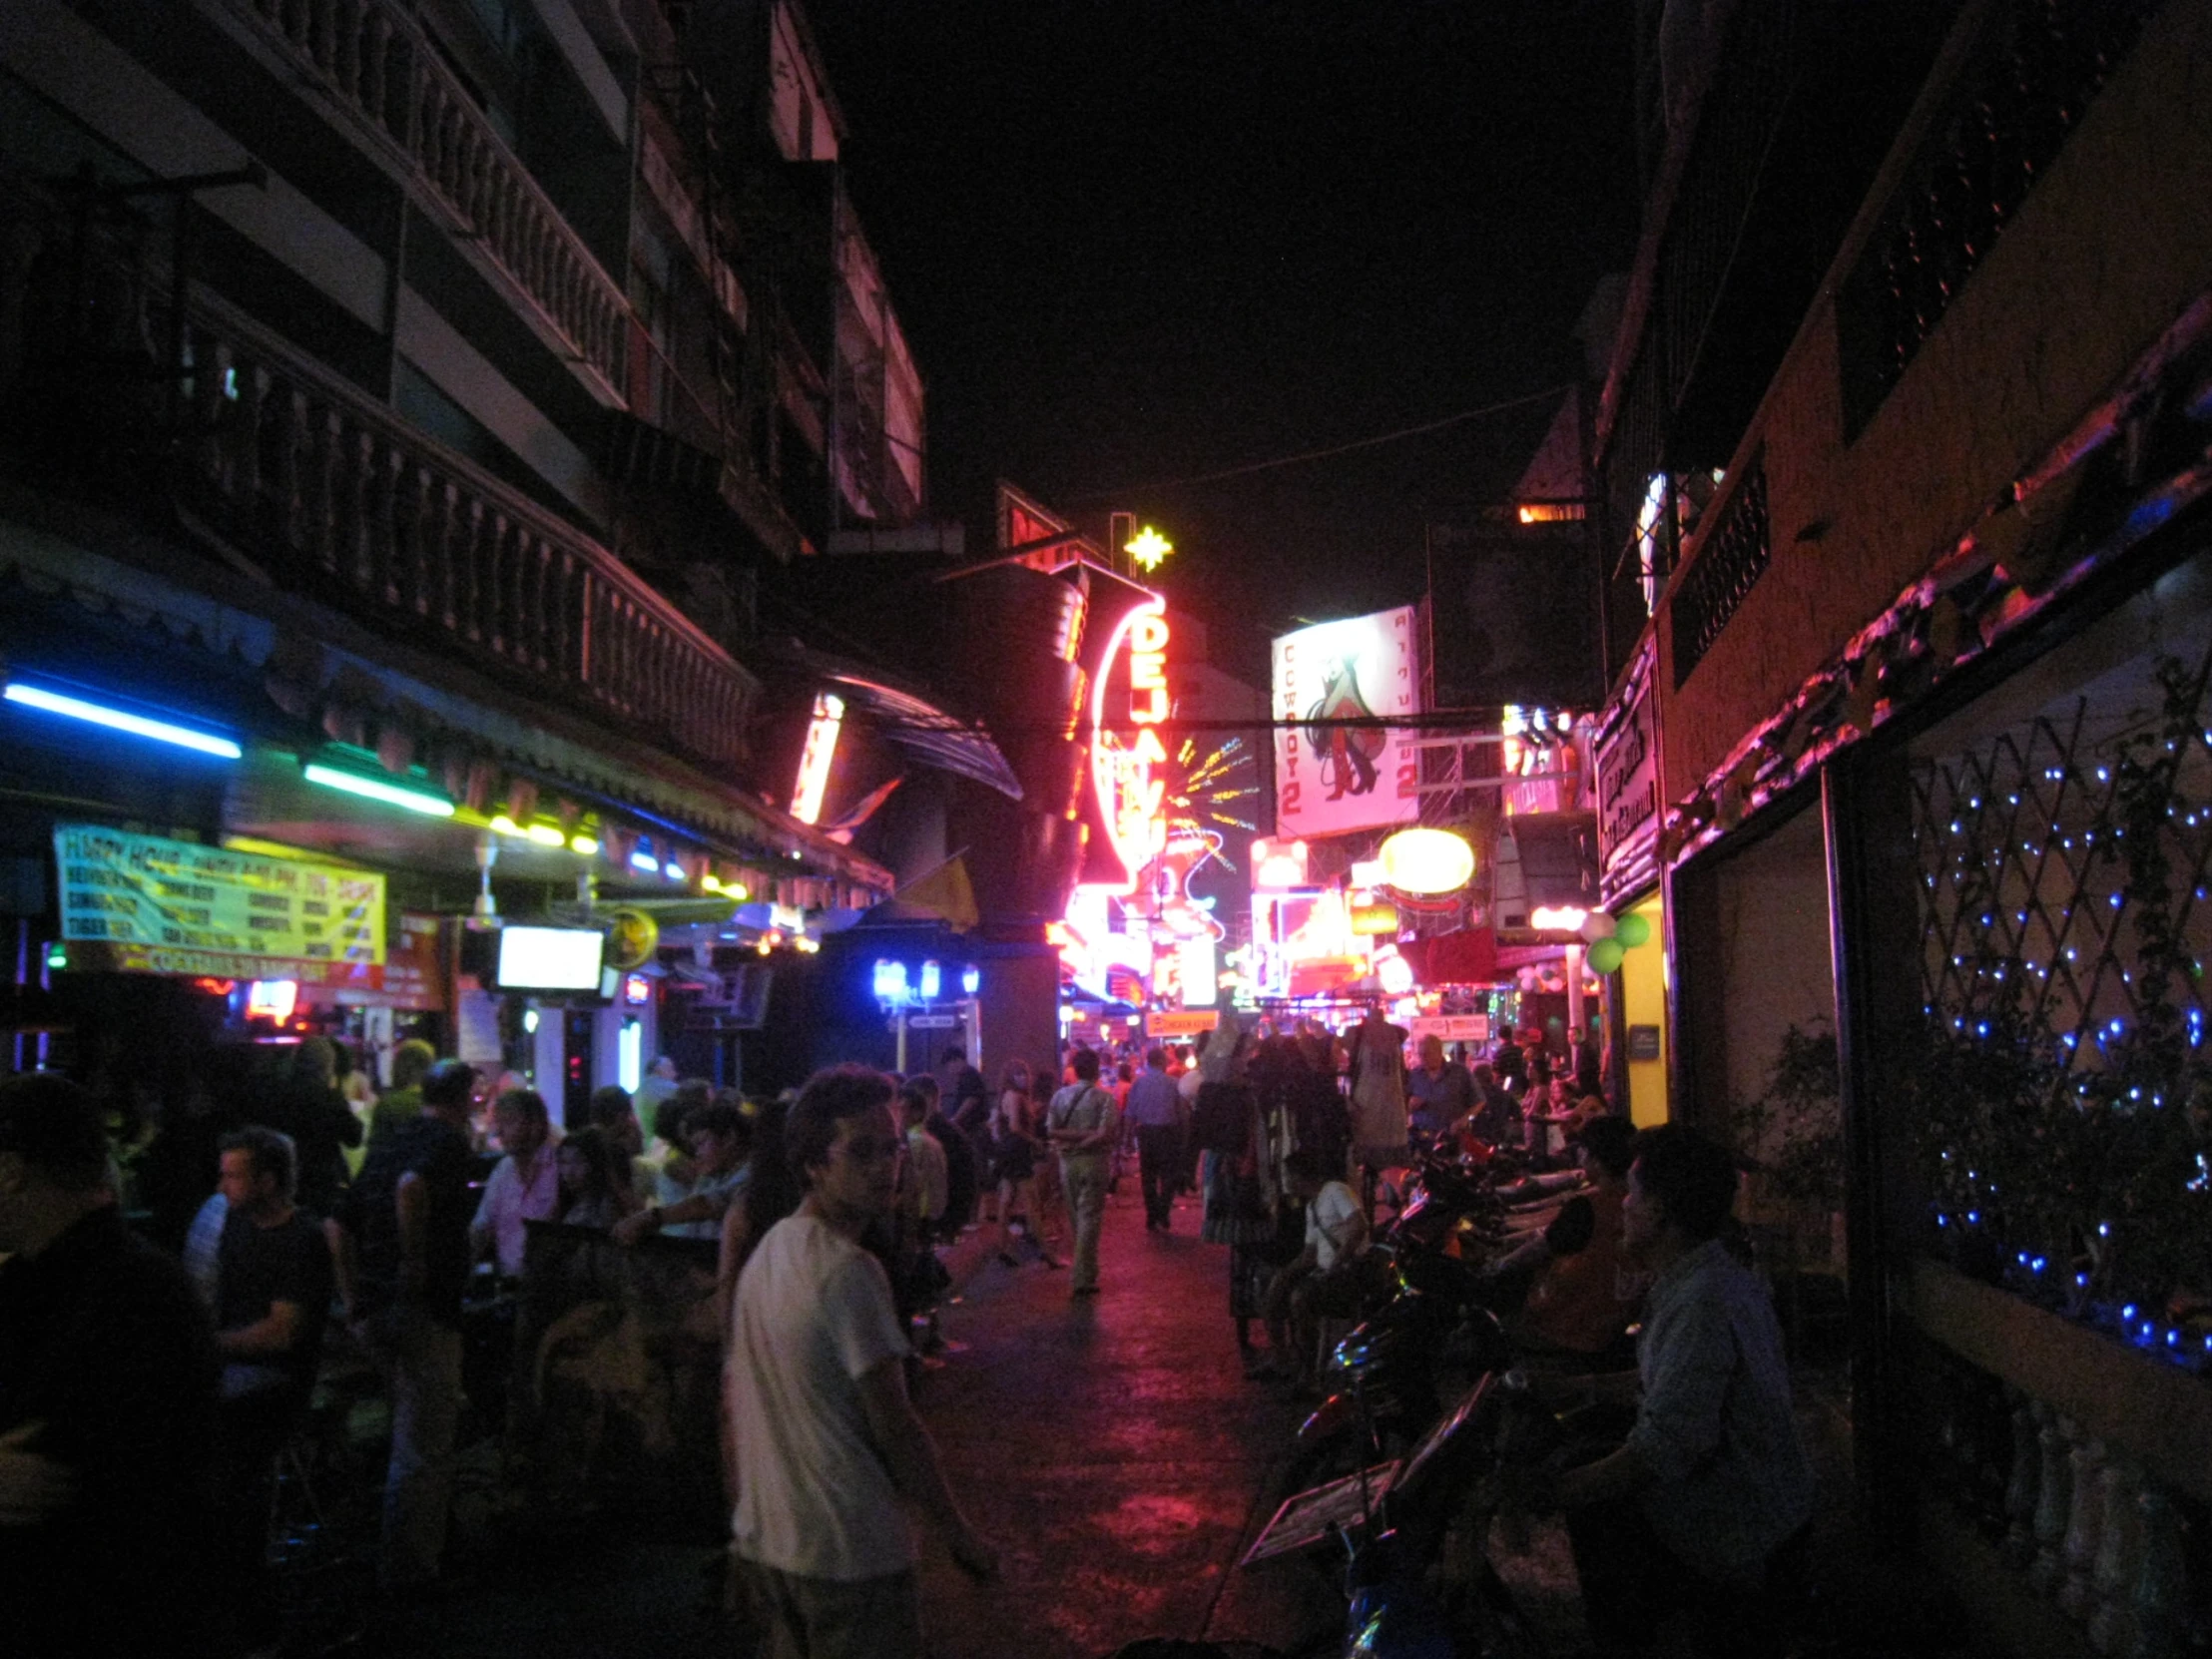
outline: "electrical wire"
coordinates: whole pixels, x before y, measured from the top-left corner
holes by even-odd
[[[1336,445],[1176,479],[1124,486],[1062,497],[1069,504],[1082,504],[1204,484],[1350,453],[1439,431],[1461,423],[1556,398],[1574,389],[1571,383],[1563,383],[1542,390],[1451,415],[1429,422]]]

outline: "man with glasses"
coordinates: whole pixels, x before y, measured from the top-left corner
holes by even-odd
[[[785,1132],[787,1155],[807,1194],[798,1211],[769,1230],[744,1270],[736,1296],[724,1390],[737,1461],[736,1550],[772,1630],[771,1652],[781,1659],[919,1659],[923,1649],[913,1544],[897,1501],[904,1496],[944,1534],[956,1563],[979,1580],[996,1576],[998,1552],[971,1529],[946,1484],[933,1441],[907,1396],[903,1364],[908,1352],[882,1266],[859,1242],[869,1225],[892,1211],[902,1139],[891,1117],[892,1084],[880,1074],[855,1065],[818,1072],[792,1109]]]

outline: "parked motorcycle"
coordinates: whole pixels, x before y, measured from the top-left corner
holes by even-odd
[[[1286,1500],[1241,1561],[1246,1568],[1293,1553],[1342,1550],[1346,1612],[1342,1653],[1349,1659],[1530,1659],[1542,1648],[1482,1548],[1509,1468],[1533,1466],[1563,1443],[1564,1433],[1517,1373],[1485,1372],[1402,1459],[1386,1461],[1309,1488]]]
[[[1434,1422],[1445,1400],[1469,1379],[1511,1364],[1510,1348],[1498,1319],[1526,1295],[1527,1277],[1491,1280],[1482,1268],[1534,1221],[1513,1211],[1503,1196],[1523,1179],[1517,1163],[1502,1157],[1471,1168],[1463,1161],[1425,1155],[1417,1161],[1408,1196],[1375,1247],[1388,1264],[1385,1293],[1332,1353],[1324,1374],[1331,1392],[1299,1428],[1291,1475],[1300,1484],[1401,1453]],[[1542,1215],[1555,1216],[1561,1187],[1544,1178]],[[1564,1244],[1563,1254],[1587,1245],[1586,1236]]]

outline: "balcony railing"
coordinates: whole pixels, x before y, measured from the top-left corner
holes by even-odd
[[[1992,7],[1978,51],[1954,87],[1947,111],[1934,124],[1875,237],[1870,240],[1837,296],[1845,430],[1852,437],[1864,428],[2057,154],[2160,0],[2013,0]]]
[[[561,707],[725,775],[744,766],[758,680],[648,584],[589,536],[394,416],[387,408],[212,294],[189,285],[180,327],[174,262],[164,265],[135,212],[98,196],[0,178],[0,315],[20,332],[0,342],[0,427],[8,441],[7,467],[51,491],[140,503],[165,516],[179,514],[253,558],[278,586],[308,595],[388,637],[465,662],[547,707]]]
[[[213,299],[201,299],[189,319],[184,395],[190,414],[177,472],[180,499],[212,528],[261,558],[280,584],[301,589],[383,630],[501,671],[510,682],[636,733],[712,768],[727,771],[746,761],[748,716],[758,689],[755,678],[609,551],[460,457],[436,445]]]
[[[610,399],[619,396],[628,307],[625,296],[434,51],[420,27],[395,0],[234,0],[234,4],[343,110],[371,132],[423,186],[463,234],[473,239],[578,360],[597,372]]]
[[[1719,519],[1674,595],[1670,607],[1675,685],[1678,690],[1727,625],[1771,562],[1772,540],[1764,457],[1756,453],[1733,487]]]

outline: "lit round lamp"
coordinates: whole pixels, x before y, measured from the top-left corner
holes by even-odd
[[[1464,838],[1448,830],[1418,828],[1398,831],[1383,841],[1379,853],[1385,881],[1397,890],[1417,894],[1447,894],[1464,886],[1473,873],[1475,860],[1472,848]]]
[[[1415,977],[1411,964],[1402,956],[1389,956],[1378,962],[1376,968],[1378,983],[1384,994],[1394,997],[1405,995],[1413,988]]]
[[[1648,942],[1651,936],[1651,925],[1648,918],[1638,913],[1630,913],[1619,918],[1613,935],[1624,948],[1637,948]]]
[[[1622,965],[1625,953],[1618,937],[1607,937],[1589,946],[1587,960],[1590,969],[1600,975],[1608,975],[1618,970]]]

